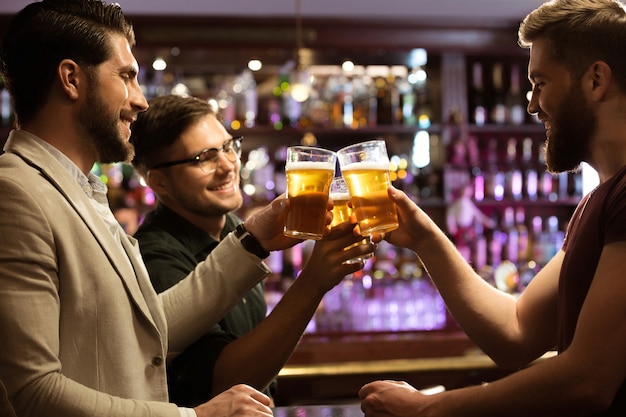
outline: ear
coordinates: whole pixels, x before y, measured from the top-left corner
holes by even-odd
[[[57,68],[57,73],[62,89],[70,99],[75,100],[79,98],[79,88],[82,82],[87,80],[84,73],[76,62],[70,59],[64,59],[59,64]]]
[[[612,73],[611,68],[605,61],[596,61],[590,66],[589,71],[592,83],[591,96],[592,100],[601,100],[606,95],[611,83]]]
[[[146,181],[147,185],[158,195],[167,195],[168,183],[167,176],[163,174],[160,170],[152,170],[148,171]]]

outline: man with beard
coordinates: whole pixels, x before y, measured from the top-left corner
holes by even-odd
[[[361,406],[367,417],[392,416],[626,416],[626,53],[626,11],[620,2],[613,0],[554,0],[544,4],[527,16],[519,28],[520,45],[530,48],[529,76],[533,89],[528,111],[536,114],[546,127],[547,167],[552,172],[575,169],[585,160],[599,172],[601,184],[580,202],[571,219],[563,247],[537,275],[518,299],[492,288],[469,267],[446,237],[426,215],[400,191],[391,188],[390,195],[398,206],[401,227],[384,237],[391,243],[414,250],[420,257],[458,323],[474,341],[500,366],[518,371],[491,383],[425,396],[404,382],[374,381],[360,389]],[[530,366],[526,366],[555,346],[559,354]]]
[[[238,385],[194,409],[178,407],[168,402],[165,363],[211,329],[221,316],[233,306],[247,290],[269,274],[261,259],[251,252],[251,242],[264,250],[281,250],[298,242],[284,237],[282,231],[286,202],[280,198],[246,221],[246,242],[231,234],[223,239],[210,256],[176,287],[157,295],[152,287],[135,240],[127,236],[115,220],[107,203],[106,186],[90,171],[94,163],[130,160],[134,148],[128,143],[131,123],[148,107],[137,80],[138,65],[131,51],[134,41],[133,29],[117,5],[108,5],[98,0],[46,0],[28,5],[14,17],[3,38],[0,55],[2,74],[13,101],[18,128],[11,132],[0,160],[0,341],[0,380],[4,383],[10,401],[19,417],[91,417],[272,416],[269,397],[247,385]]]
[[[241,137],[232,138],[219,120],[213,107],[206,101],[191,97],[163,96],[151,100],[149,110],[139,116],[133,127],[131,141],[137,149],[133,164],[154,192],[158,201],[155,210],[149,213],[135,235],[155,288],[159,292],[166,290],[180,281],[231,232],[242,233],[241,220],[233,213],[242,206],[243,200],[240,188],[240,171]],[[360,245],[344,252],[343,248],[363,240],[352,233],[353,225],[346,223],[334,228],[328,236],[316,242],[310,258],[301,273],[268,316],[263,285],[259,284],[244,296],[241,300],[213,329],[176,358],[168,370],[170,397],[178,405],[192,406],[205,401],[237,382],[244,382],[271,394],[268,387],[293,351],[324,294],[349,274],[362,268],[363,264],[345,264],[348,260],[372,251],[371,243]]]

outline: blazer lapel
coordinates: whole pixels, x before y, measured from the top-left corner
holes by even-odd
[[[40,170],[42,174],[66,199],[91,231],[94,237],[99,243],[103,251],[117,272],[125,287],[131,299],[138,309],[153,326],[158,327],[145,299],[144,292],[148,289],[140,287],[134,268],[131,253],[127,254],[120,242],[115,239],[100,216],[79,185],[71,176],[63,166],[27,132],[17,130],[11,133],[4,150],[20,155],[30,165]]]

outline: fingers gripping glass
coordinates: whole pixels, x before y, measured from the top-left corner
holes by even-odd
[[[202,171],[207,174],[213,173],[217,168],[217,164],[220,152],[222,152],[230,162],[235,162],[240,158],[242,150],[241,143],[243,136],[240,136],[229,139],[219,148],[211,148],[203,150],[195,156],[191,158],[165,162],[154,165],[151,169],[163,168],[188,163],[198,163]]]

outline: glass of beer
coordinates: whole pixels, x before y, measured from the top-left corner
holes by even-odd
[[[346,182],[342,177],[336,177],[332,180],[330,192],[330,197],[333,201],[334,204],[333,209],[333,219],[331,225],[333,227],[344,222],[349,221],[349,217],[351,213],[351,209],[348,203],[349,203],[350,197]],[[353,264],[361,262],[371,257],[374,254],[370,253],[365,255],[345,261],[346,264]],[[345,248],[344,250],[347,250],[360,244],[356,243]],[[361,243],[368,243],[364,239]]]
[[[290,202],[290,206],[287,216],[284,235],[305,240],[309,239],[318,240],[323,237],[326,226],[326,212],[331,182],[334,175],[336,163],[336,156],[335,152],[321,148],[300,146],[287,147],[287,156],[285,168],[286,176],[286,196]]]
[[[370,237],[373,233],[393,231],[399,227],[396,206],[389,198],[387,189],[391,185],[389,171],[390,164],[384,140],[372,140],[359,143],[340,149],[337,153],[342,174],[348,186],[352,207],[357,219],[362,235]]]

